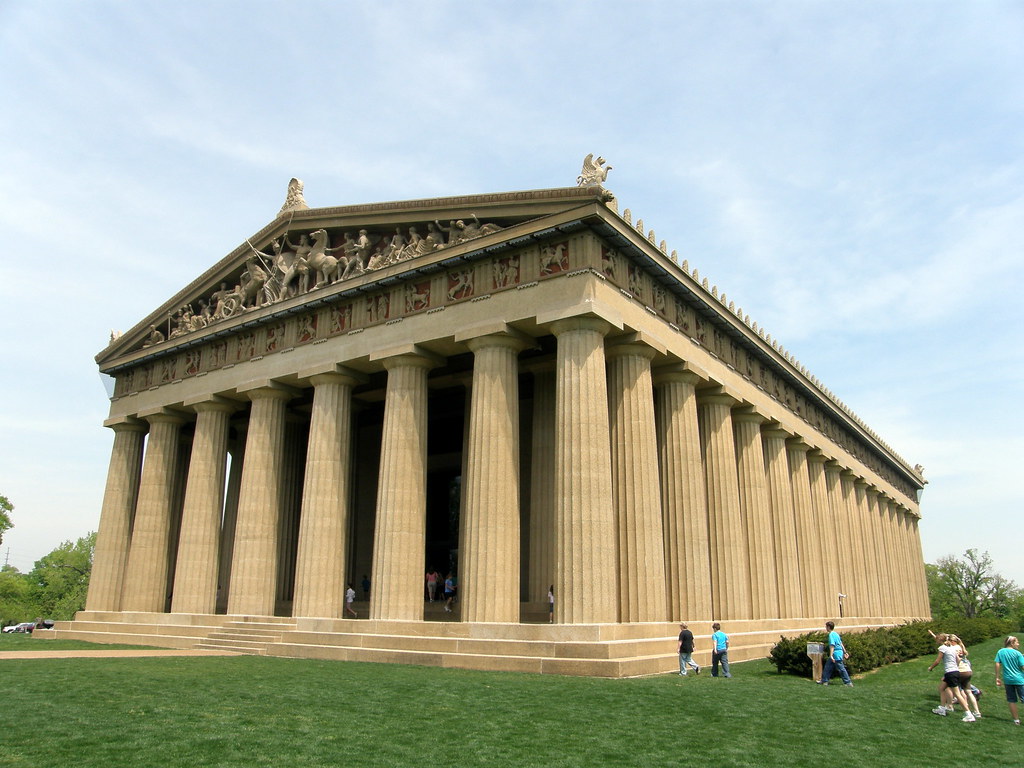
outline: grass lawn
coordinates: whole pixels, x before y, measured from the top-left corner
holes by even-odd
[[[1002,691],[994,686],[991,660],[1001,643],[995,639],[972,649],[984,718],[973,725],[932,715],[940,674],[926,671],[930,658],[904,663],[855,679],[855,687],[819,687],[806,680],[778,675],[765,660],[733,665],[734,679],[672,675],[630,680],[608,680],[461,671],[419,667],[248,657],[0,660],[5,694],[0,710],[0,766],[346,766],[673,766],[900,767],[953,765],[1016,766],[1024,765],[1024,728],[1012,726]]]

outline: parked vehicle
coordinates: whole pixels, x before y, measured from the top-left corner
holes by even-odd
[[[5,627],[2,630],[3,633],[31,633],[35,627],[35,622],[23,622],[18,624]]]

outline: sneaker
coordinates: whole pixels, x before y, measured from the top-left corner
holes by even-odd
[[[700,666],[698,665],[694,667],[694,671],[696,675],[699,675],[700,671]]]
[[[685,672],[678,672],[679,676],[687,676],[687,673]]]
[[[822,681],[818,680],[819,681],[815,681],[816,684],[820,685],[824,685],[826,684]]]
[[[933,713],[942,716],[947,716],[947,709],[943,705],[939,707],[932,710]]]
[[[967,712],[962,719],[963,722],[975,722],[976,718],[971,712]]]
[[[980,712],[974,712],[972,713],[976,719],[980,719],[982,716]]]
[[[853,683],[851,682],[847,682],[843,684],[845,685],[843,686],[849,687],[853,687]]]

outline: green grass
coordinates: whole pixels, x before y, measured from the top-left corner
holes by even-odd
[[[0,635],[0,652],[11,651],[81,650],[85,649],[100,650],[152,649],[152,646],[117,644],[99,644],[76,640],[58,639],[37,639],[26,633],[10,633]]]
[[[1022,765],[1024,729],[1011,725],[1005,700],[993,684],[991,660],[1000,642],[991,641],[972,649],[985,717],[975,725],[933,715],[939,676],[927,671],[928,658],[886,668],[855,680],[855,688],[815,686],[807,680],[778,675],[765,660],[733,665],[734,679],[670,675],[632,680],[608,680],[252,657],[32,660],[1,660],[5,700],[0,706],[0,766],[326,766],[666,766],[809,766],[934,767],[945,762],[993,766]]]

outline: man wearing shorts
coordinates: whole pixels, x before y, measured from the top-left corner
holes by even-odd
[[[1021,722],[1018,709],[1018,701],[1024,702],[1024,656],[1021,652],[1018,638],[1012,635],[1007,637],[1003,648],[998,651],[995,658],[996,685],[1004,687],[1009,708],[1014,724],[1020,726]]]

